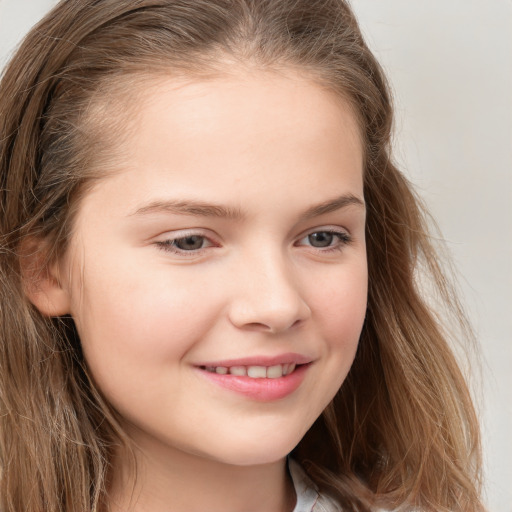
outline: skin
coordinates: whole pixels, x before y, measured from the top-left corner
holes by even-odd
[[[55,281],[45,292],[46,308],[69,312],[76,322],[88,366],[99,388],[122,417],[123,425],[135,443],[139,470],[135,487],[123,452],[115,460],[112,486],[113,510],[282,512],[292,510],[296,500],[286,472],[285,459],[339,389],[354,359],[366,309],[367,277],[361,144],[356,119],[347,105],[335,95],[293,72],[278,75],[262,72],[234,74],[204,81],[162,80],[142,94],[133,130],[115,152],[123,156],[123,165],[96,184],[81,202],[69,251],[57,269]],[[253,356],[275,356],[294,352],[311,360],[298,389],[278,400],[257,400],[214,384],[198,367],[200,363]],[[210,211],[182,212],[168,206],[169,201],[183,205],[194,201],[223,207],[229,215],[212,215]],[[176,249],[188,235],[203,245],[197,250]],[[318,247],[312,233],[330,232],[329,245]],[[346,198],[323,213],[312,209],[341,197]]]

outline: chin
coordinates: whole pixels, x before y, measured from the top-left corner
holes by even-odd
[[[211,454],[210,457],[230,465],[243,466],[272,464],[285,458],[296,446],[300,441],[302,437],[291,436],[287,438],[284,436],[273,436],[255,439],[243,442],[241,439],[238,443],[231,442],[225,449],[219,450],[220,446],[216,446],[216,454]]]

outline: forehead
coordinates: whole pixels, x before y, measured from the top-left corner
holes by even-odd
[[[126,137],[129,146],[133,148],[133,136],[138,137],[142,128],[157,123],[163,114],[172,112],[182,136],[199,135],[193,121],[200,121],[206,131],[221,120],[234,127],[251,124],[253,128],[261,127],[261,132],[281,131],[296,139],[307,136],[308,125],[317,130],[329,130],[342,125],[344,133],[350,131],[352,139],[362,142],[358,114],[343,94],[336,93],[319,77],[309,71],[292,68],[283,68],[279,70],[263,70],[253,66],[238,66],[234,64],[230,70],[215,70],[198,75],[189,73],[174,76],[161,71],[143,74],[139,72],[105,84],[95,95],[91,103],[88,118],[93,120],[88,128],[92,130],[99,129],[107,139],[115,131],[111,146],[120,145]],[[288,108],[285,116],[278,117]],[[295,110],[290,116],[290,107]]]
[[[217,146],[218,142],[229,140],[230,146],[243,150],[252,145],[268,143],[275,148],[277,140],[284,151],[293,148],[297,152],[302,143],[320,145],[335,137],[354,147],[362,145],[357,119],[349,103],[341,97],[310,79],[295,72],[280,73],[256,71],[252,70],[206,79],[195,79],[160,77],[137,88],[136,95],[127,99],[128,105],[119,104],[123,112],[129,112],[132,122],[128,118],[126,125],[133,130],[129,141],[128,154],[163,143],[177,150],[182,143],[187,141],[206,146],[212,142],[210,149],[225,149],[223,145]]]
[[[121,177],[113,189],[126,201],[144,196],[159,200],[155,192],[209,201],[233,203],[233,199],[245,195],[246,205],[250,203],[247,187],[254,192],[255,203],[275,189],[291,192],[291,183],[296,194],[317,193],[320,197],[327,186],[335,187],[330,197],[352,192],[362,197],[362,177],[363,155],[357,120],[349,104],[337,95],[298,73],[277,73],[250,71],[205,79],[177,78],[159,76],[133,85],[133,90],[116,101],[119,112],[118,129],[111,134],[112,145],[110,149],[117,159],[113,174]],[[108,114],[109,109],[104,107],[103,114]]]

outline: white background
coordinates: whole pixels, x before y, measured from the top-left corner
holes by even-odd
[[[483,427],[487,502],[490,512],[512,512],[512,189],[512,0],[353,0],[352,4],[370,45],[387,71],[393,88],[397,110],[396,157],[418,188],[439,223],[460,275],[464,298],[481,345],[483,378],[475,378],[473,385],[483,389],[480,407]],[[56,2],[50,0],[0,0],[0,69],[24,33]]]

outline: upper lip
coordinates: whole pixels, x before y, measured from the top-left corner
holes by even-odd
[[[285,353],[280,355],[270,356],[263,355],[259,356],[251,356],[234,359],[225,359],[221,360],[207,361],[197,364],[198,367],[222,367],[245,366],[261,366],[268,367],[280,364],[288,364],[293,363],[299,365],[309,363],[313,361],[313,357],[295,353]]]

